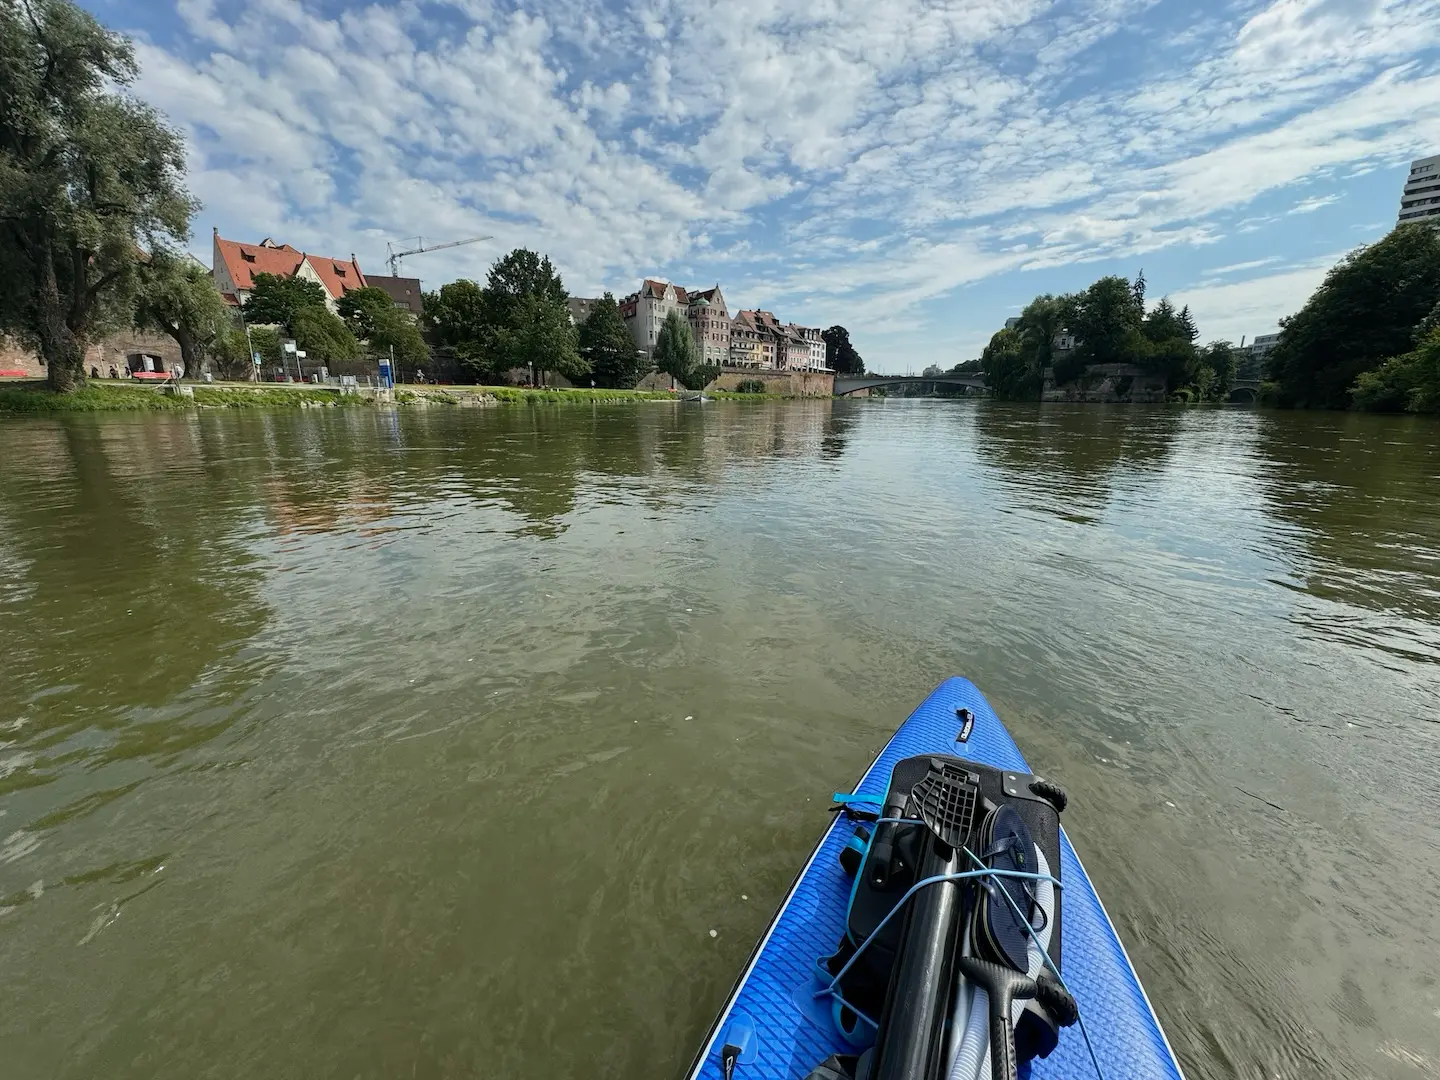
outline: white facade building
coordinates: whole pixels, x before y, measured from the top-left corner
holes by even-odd
[[[1418,221],[1428,221],[1440,226],[1440,154],[1413,161],[1403,191],[1397,225]]]
[[[620,311],[639,349],[649,355],[653,353],[660,331],[670,311],[676,311],[682,319],[688,319],[689,299],[685,289],[670,283],[646,279],[639,291],[619,301]]]

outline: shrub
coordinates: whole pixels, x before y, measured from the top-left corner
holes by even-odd
[[[766,391],[766,385],[763,380],[757,379],[743,379],[738,382],[736,386],[736,392],[743,394],[764,394]]]

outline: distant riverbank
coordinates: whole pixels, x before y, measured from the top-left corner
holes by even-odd
[[[462,386],[399,386],[387,395],[364,388],[350,394],[325,386],[233,384],[182,384],[179,394],[174,387],[141,386],[93,381],[83,389],[69,394],[55,394],[41,381],[0,384],[0,415],[36,415],[77,412],[166,411],[196,408],[293,408],[368,407],[396,405],[479,407],[509,404],[621,403],[680,399],[673,392],[577,388],[537,388]],[[706,396],[721,399],[760,400],[782,396],[709,391]]]

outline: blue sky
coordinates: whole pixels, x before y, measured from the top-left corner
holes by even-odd
[[[142,74],[136,89],[190,136],[191,186],[202,203],[194,249],[208,264],[210,227],[233,239],[272,237],[324,255],[358,254],[362,267],[381,273],[387,239],[494,235],[494,241],[408,260],[429,288],[460,276],[480,279],[497,253],[523,245],[551,254],[573,294],[628,293],[647,274],[691,285],[722,284],[730,307],[763,307],[804,325],[846,324],[872,369],[900,371],[976,357],[993,330],[1038,292],[1076,290],[1101,274],[1146,272],[1151,294],[1190,303],[1206,339],[1264,333],[1301,304],[1336,257],[1392,227],[1408,160],[1440,151],[1440,0],[1251,0],[1199,4],[1169,0],[635,0],[405,0],[359,5],[326,0],[86,0],[100,20],[137,38]]]

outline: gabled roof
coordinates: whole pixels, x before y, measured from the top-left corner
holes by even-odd
[[[337,300],[349,291],[365,287],[367,282],[353,255],[348,261],[307,254],[304,257],[316,272],[332,298]]]
[[[650,279],[646,279],[643,283],[641,293],[645,296],[652,299],[663,299],[666,288],[670,286],[674,289],[678,302],[682,304],[689,304],[686,290],[676,284]]]
[[[300,252],[287,246],[278,248],[267,245],[244,244],[223,239],[216,236],[214,240],[216,250],[237,290],[250,290],[253,285],[253,275],[257,273],[268,273],[290,278],[298,269],[303,258]]]
[[[348,259],[337,259],[306,254],[287,244],[278,246],[268,237],[259,244],[247,244],[224,239],[216,235],[213,240],[216,249],[238,291],[249,291],[253,286],[253,275],[260,273],[268,273],[283,277],[292,277],[307,258],[331,296],[338,300],[346,291],[366,286],[366,280],[353,255]]]

